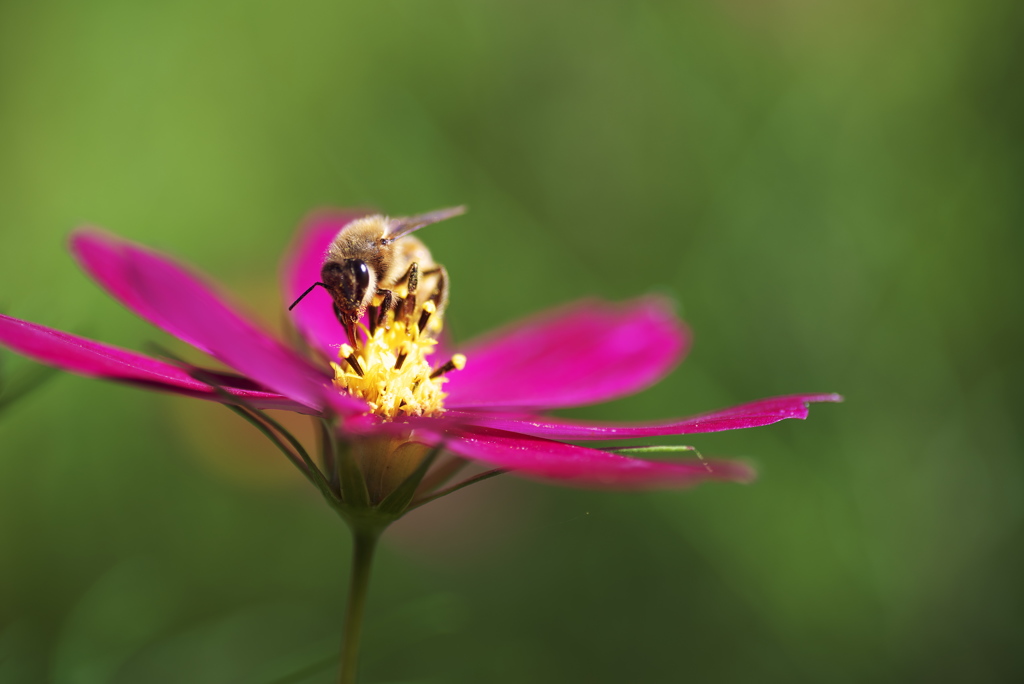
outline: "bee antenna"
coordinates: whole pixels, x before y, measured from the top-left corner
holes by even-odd
[[[320,282],[316,282],[308,288],[288,307],[288,311],[290,311],[305,297],[316,287],[319,286],[326,288],[327,287],[324,283]]]

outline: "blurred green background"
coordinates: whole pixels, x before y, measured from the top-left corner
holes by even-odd
[[[1019,3],[950,1],[460,2],[140,2],[103,1],[0,4],[0,308],[9,314],[137,349],[167,339],[109,299],[75,267],[64,246],[69,230],[88,222],[167,251],[207,271],[272,325],[282,319],[275,278],[279,257],[305,213],[322,206],[374,206],[398,215],[466,202],[471,214],[423,234],[454,280],[449,325],[460,340],[551,305],[594,294],[618,300],[654,291],[672,295],[697,336],[691,355],[668,379],[640,396],[572,413],[593,418],[643,419],[689,414],[776,394],[838,391],[846,404],[812,406],[810,421],[686,439],[707,454],[747,457],[762,471],[758,483],[649,494],[587,492],[499,477],[414,514],[388,535],[371,592],[363,665],[365,683],[1009,681],[1024,675],[1022,589],[1021,332],[1024,92],[1019,81],[1024,14]],[[295,682],[332,682],[349,551],[345,528],[304,482],[224,408],[61,374],[0,415],[0,682],[156,682],[269,682],[309,667]],[[4,382],[32,373],[33,365],[0,349]]]

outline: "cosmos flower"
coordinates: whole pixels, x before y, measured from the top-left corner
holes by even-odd
[[[667,374],[688,350],[691,335],[664,300],[650,297],[619,304],[588,300],[555,309],[448,352],[440,339],[441,312],[417,311],[365,332],[365,342],[354,350],[333,311],[329,294],[317,288],[290,315],[298,336],[290,345],[265,332],[196,275],[164,255],[96,230],[85,228],[71,237],[71,252],[88,274],[131,311],[235,371],[217,372],[116,347],[15,318],[0,315],[0,342],[28,357],[76,373],[224,403],[266,432],[343,512],[386,505],[392,518],[430,497],[462,463],[476,461],[499,471],[572,486],[630,489],[681,487],[707,480],[749,481],[754,475],[745,463],[691,459],[652,460],[575,443],[703,433],[767,425],[788,418],[806,418],[810,402],[840,401],[835,393],[775,397],[691,417],[637,424],[572,420],[548,415],[545,411],[606,401],[642,390]],[[316,216],[306,224],[283,261],[284,299],[291,302],[319,279],[325,251],[339,230],[358,215],[332,212]],[[264,410],[290,410],[317,417],[323,427],[319,466]],[[427,334],[412,322],[435,313]],[[433,461],[441,451],[449,455],[448,463]]]

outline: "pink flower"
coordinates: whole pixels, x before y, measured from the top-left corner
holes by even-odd
[[[420,405],[410,398],[386,407],[369,380],[364,390],[338,352],[348,340],[332,309],[330,295],[315,289],[290,315],[305,344],[288,345],[268,334],[196,276],[166,256],[95,230],[80,230],[73,235],[70,249],[82,267],[115,298],[140,316],[233,369],[237,374],[206,372],[6,316],[0,316],[0,342],[22,354],[69,371],[230,404],[274,433],[273,423],[263,423],[263,409],[282,409],[321,417],[343,448],[322,457],[327,460],[352,456],[369,488],[370,504],[385,498],[413,473],[425,474],[424,454],[438,445],[458,457],[529,477],[568,485],[630,489],[688,486],[708,479],[747,481],[754,476],[748,465],[730,461],[648,460],[560,441],[574,442],[702,433],[766,425],[788,418],[806,418],[810,402],[841,401],[837,394],[810,394],[770,398],[693,417],[638,424],[589,422],[549,416],[544,411],[600,402],[639,391],[663,377],[687,352],[690,334],[664,301],[649,297],[617,305],[590,299],[546,313],[459,348],[469,362],[441,379],[425,381],[436,397]],[[338,231],[357,214],[335,213],[317,216],[306,225],[284,261],[284,296],[289,303],[319,278],[324,252]],[[345,474],[325,477],[315,474],[340,503],[346,499]],[[316,466],[304,457],[295,461],[308,477]],[[421,350],[424,359],[432,350],[433,340]],[[423,379],[413,381],[412,389],[424,387]],[[461,282],[454,281],[455,303]]]

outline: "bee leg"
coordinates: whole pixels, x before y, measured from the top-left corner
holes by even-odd
[[[423,271],[423,275],[437,275],[437,283],[430,297],[440,309],[447,304],[448,297],[447,270],[442,266],[438,265],[434,267]]]
[[[447,304],[448,300],[448,279],[447,272],[443,266],[437,266],[437,272],[439,273],[437,286],[431,296],[431,298],[435,303],[439,311],[443,311]]]
[[[390,329],[387,317],[388,313],[391,311],[395,298],[394,294],[391,290],[379,289],[376,291],[384,296],[381,304],[378,309],[377,325],[383,324],[386,330]]]
[[[419,268],[418,263],[413,262],[402,279],[406,284],[407,292],[406,298],[402,301],[401,310],[401,314],[404,319],[409,319],[414,312],[416,304],[416,294],[418,286],[419,276]]]
[[[447,273],[443,266],[438,265],[434,268],[424,271],[424,275],[437,275],[437,283],[428,300],[434,304],[434,313],[442,314],[446,306],[448,299],[448,290]],[[433,312],[424,309],[419,319],[418,326],[420,333],[424,331]]]
[[[407,290],[410,295],[416,293],[418,287],[419,271],[419,266],[417,262],[413,262],[410,266],[404,278],[407,283]]]
[[[443,310],[447,304],[448,298],[447,270],[442,266],[438,265],[433,268],[424,271],[423,275],[437,275],[438,277],[436,286],[430,298],[435,304],[438,310]]]

